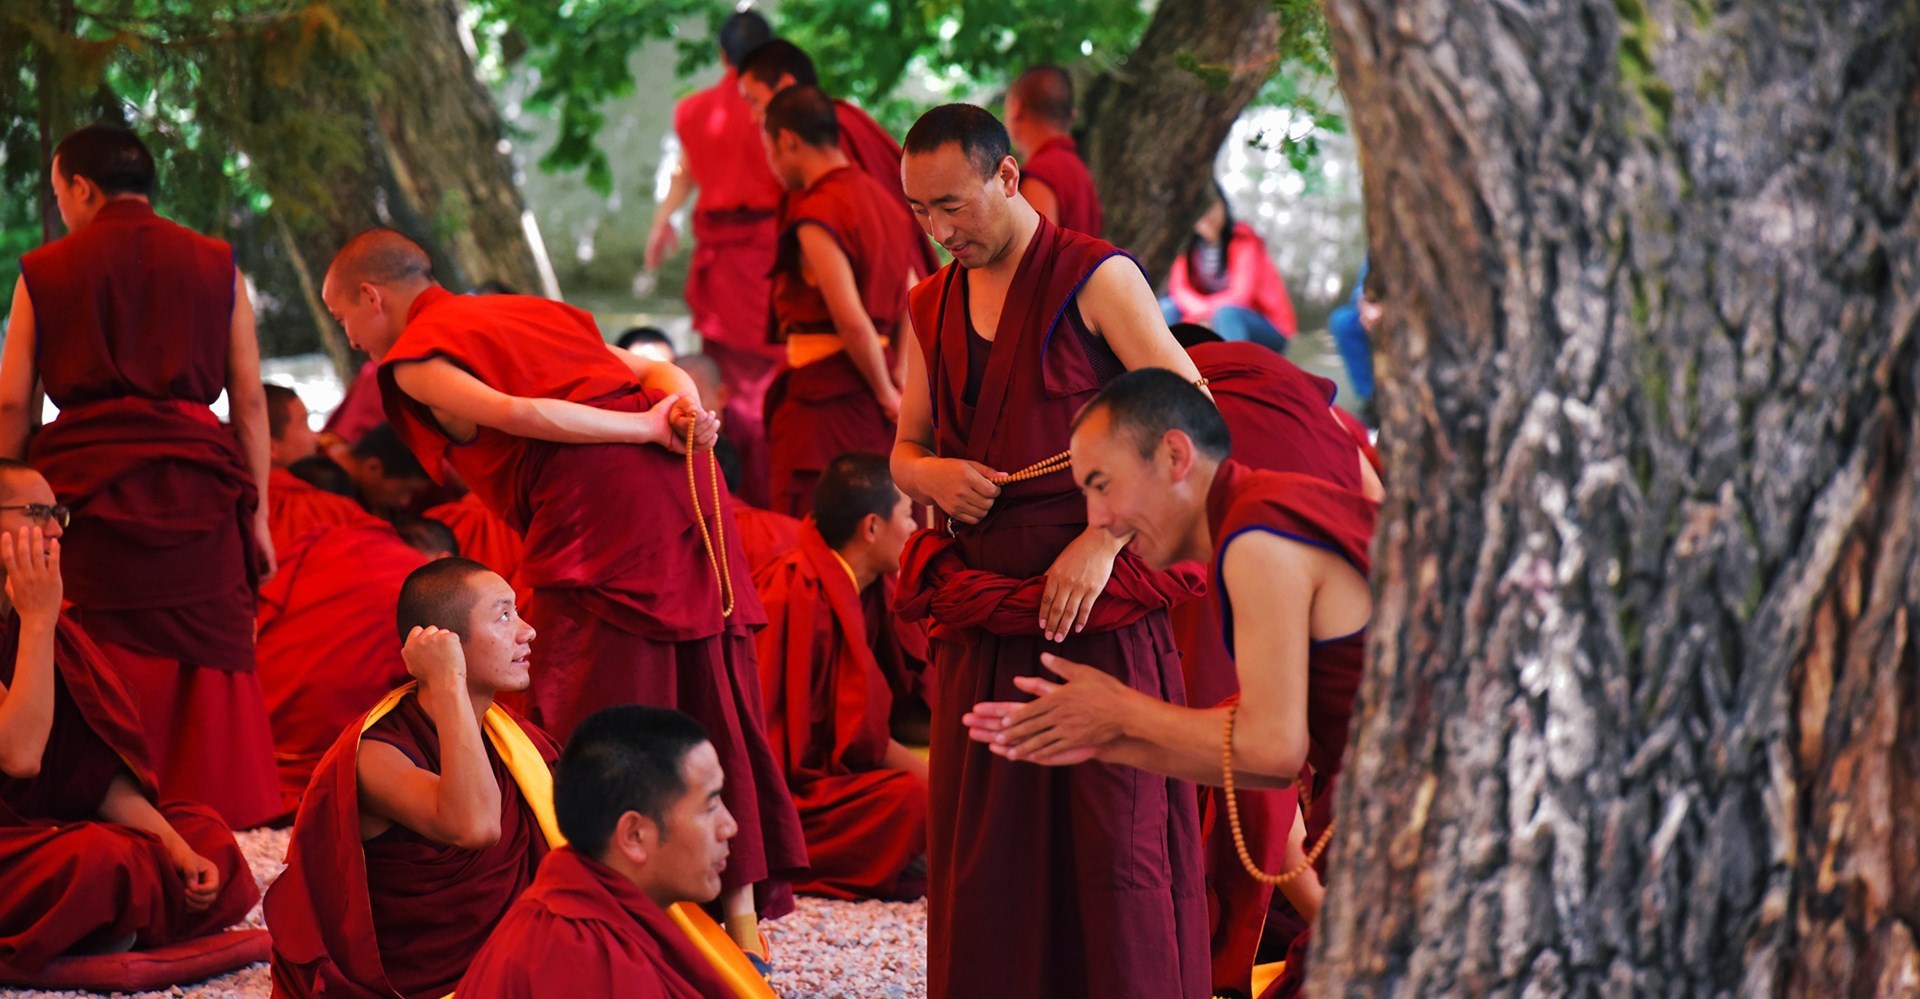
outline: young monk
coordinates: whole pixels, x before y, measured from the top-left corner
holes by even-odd
[[[242,920],[259,895],[230,829],[206,806],[177,802],[155,805],[155,785],[134,703],[97,646],[62,612],[61,539],[67,514],[42,476],[21,462],[0,459],[0,686],[0,981],[36,972],[52,959],[81,947],[94,951],[155,946],[219,931]]]
[[[346,473],[353,486],[354,498],[364,509],[378,517],[391,518],[410,509],[419,493],[432,485],[431,477],[392,425],[381,422],[349,445],[331,449],[328,454]]]
[[[968,740],[959,714],[969,703],[1012,696],[1014,678],[1035,674],[1043,648],[1095,663],[1155,697],[1181,698],[1180,675],[1165,608],[1196,593],[1199,581],[1152,573],[1107,533],[1087,526],[1084,506],[1062,462],[1073,412],[1106,382],[1128,368],[1162,366],[1191,381],[1199,376],[1170,335],[1139,265],[1113,246],[1046,222],[1020,194],[1006,131],[989,113],[968,105],[946,105],[926,113],[906,137],[905,186],[921,224],[955,259],[912,292],[908,374],[892,471],[908,496],[939,507],[956,538],[923,534],[917,563],[941,547],[962,564],[942,582],[910,565],[903,573],[899,602],[930,607],[934,632],[929,831],[929,992],[931,996],[1189,996],[1207,989],[1207,943],[1195,793],[1184,783],[1105,764],[1067,772],[1016,767]],[[1025,613],[1007,614],[1012,599],[981,600],[987,575],[1028,594]]]
[[[857,453],[833,459],[817,484],[811,518],[802,524],[799,548],[762,569],[754,581],[769,611],[770,625],[757,636],[770,741],[781,755],[806,836],[812,871],[795,890],[838,898],[911,898],[925,891],[923,878],[905,876],[925,850],[926,764],[889,736],[892,694],[871,642],[893,636],[885,620],[868,622],[861,597],[899,567],[901,551],[917,528],[912,501],[894,487],[884,456]]]
[[[446,458],[482,501],[526,539],[519,579],[531,591],[527,614],[544,633],[546,651],[528,695],[534,720],[562,739],[593,709],[622,702],[681,707],[708,726],[730,776],[727,805],[743,826],[723,901],[736,940],[759,952],[752,885],[806,865],[799,824],[774,756],[765,741],[751,631],[766,620],[738,545],[721,545],[737,533],[705,455],[697,455],[692,489],[684,449],[710,447],[719,429],[714,412],[701,408],[683,371],[607,345],[588,314],[557,302],[522,296],[455,297],[432,280],[428,259],[416,244],[391,230],[372,230],[352,239],[335,259],[323,284],[323,298],[355,344],[379,359],[389,417],[426,467],[437,470]],[[777,916],[791,904],[777,884],[762,910]]]
[[[290,387],[266,382],[263,386],[270,439],[269,446],[270,466],[277,472],[298,461],[318,452],[318,437],[309,424],[309,414],[298,393]],[[280,479],[274,478],[271,483],[278,483]]]
[[[1104,226],[1099,196],[1090,171],[1080,157],[1070,131],[1076,115],[1071,77],[1059,66],[1043,65],[1029,69],[1016,78],[1005,96],[1005,110],[1010,138],[1021,159],[1021,192],[1042,216],[1061,227],[1098,237]]]
[[[1090,522],[1121,538],[1153,565],[1204,559],[1221,594],[1221,628],[1238,669],[1239,699],[1213,708],[1187,708],[1127,688],[1096,668],[1051,655],[1042,658],[1058,681],[1026,676],[1014,685],[1037,699],[1024,704],[998,699],[977,704],[966,719],[973,736],[1005,759],[1060,766],[1096,760],[1212,784],[1223,782],[1223,746],[1233,762],[1235,782],[1246,786],[1293,787],[1311,796],[1303,837],[1284,827],[1268,832],[1274,839],[1320,842],[1331,821],[1333,789],[1346,743],[1351,709],[1363,665],[1366,626],[1371,614],[1368,550],[1378,503],[1312,476],[1252,470],[1230,459],[1227,424],[1206,397],[1172,373],[1142,370],[1115,380],[1078,417],[1072,439],[1072,472],[1086,494]],[[1305,978],[1306,933],[1297,938],[1273,995],[1291,995]],[[1318,902],[1289,895],[1310,919]],[[1294,857],[1286,868],[1306,873],[1305,857]]]
[[[285,871],[266,895],[266,916],[274,937],[272,977],[275,996],[370,994],[437,999],[451,991],[501,916],[531,881],[554,836],[543,816],[557,748],[542,732],[494,702],[497,694],[526,689],[534,630],[519,617],[510,585],[469,559],[443,559],[413,570],[401,588],[395,612],[407,671],[418,683],[396,689],[342,732],[317,766],[295,820]]]

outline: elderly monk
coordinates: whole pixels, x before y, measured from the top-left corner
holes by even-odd
[[[1022,705],[999,700],[976,705],[966,718],[974,736],[1006,759],[1061,765],[1097,760],[1208,783],[1298,788],[1308,813],[1303,837],[1284,827],[1268,831],[1275,840],[1315,844],[1304,857],[1288,857],[1281,887],[1310,920],[1318,905],[1311,893],[1291,893],[1323,850],[1331,822],[1333,789],[1346,745],[1351,708],[1362,672],[1366,627],[1371,614],[1368,550],[1378,505],[1360,493],[1306,475],[1253,470],[1228,458],[1230,435],[1224,420],[1206,397],[1172,373],[1141,371],[1116,379],[1079,415],[1072,439],[1072,470],[1087,498],[1089,521],[1122,538],[1152,565],[1206,559],[1221,599],[1221,629],[1238,671],[1239,697],[1222,706],[1200,709],[1165,702],[1123,686],[1099,669],[1050,655],[1044,660],[1062,682],[1027,676],[1015,685],[1037,699]],[[1296,938],[1285,973],[1268,994],[1293,995],[1305,975],[1306,933]]]
[[[271,746],[254,665],[250,625],[257,583],[273,570],[268,520],[269,436],[253,314],[230,246],[158,217],[147,200],[155,179],[154,159],[138,137],[117,126],[95,125],[71,134],[57,146],[49,177],[68,236],[24,255],[0,368],[0,456],[27,457],[77,515],[67,538],[67,591],[76,615],[135,696],[163,795],[212,805],[235,829],[262,823],[278,811]],[[60,410],[58,419],[28,439],[37,382]],[[222,426],[209,407],[225,390],[233,429]]]
[[[1050,224],[1019,194],[1019,174],[1002,124],[976,106],[947,104],[924,115],[906,137],[905,186],[921,224],[955,259],[911,293],[909,369],[892,467],[897,485],[917,501],[937,505],[955,536],[943,544],[962,571],[945,586],[904,570],[899,602],[934,605],[932,760],[929,821],[929,988],[931,996],[1191,996],[1207,989],[1207,942],[1195,793],[1188,784],[1106,764],[1066,772],[1015,766],[969,741],[959,715],[966,705],[1015,695],[1014,679],[1036,674],[1043,649],[1094,662],[1154,697],[1181,699],[1181,675],[1165,608],[1196,593],[1199,581],[1150,572],[1113,537],[1086,524],[1085,506],[1061,461],[1074,411],[1108,381],[1129,368],[1161,365],[1192,381],[1199,375],[1170,335],[1139,264],[1109,244]],[[1004,580],[1008,596],[1026,592],[1025,613],[1007,613],[1015,599],[974,600],[992,581]],[[946,531],[915,539],[941,545]]]
[[[725,493],[702,454],[690,488],[686,447],[709,448],[718,432],[716,414],[701,408],[683,371],[606,345],[589,314],[554,301],[521,296],[455,297],[433,281],[425,252],[397,232],[373,230],[352,239],[335,259],[323,284],[323,298],[352,341],[382,362],[382,386],[391,420],[427,468],[439,469],[444,456],[487,506],[526,539],[519,581],[532,591],[526,614],[544,633],[546,652],[528,695],[533,719],[563,740],[583,716],[603,706],[630,702],[682,708],[707,726],[730,776],[727,804],[742,826],[723,902],[742,947],[759,947],[752,885],[773,878],[763,910],[778,916],[791,904],[783,875],[806,865],[799,824],[776,760],[765,741],[751,630],[766,621],[737,544]]]
[[[392,692],[346,728],[319,762],[295,820],[285,871],[267,893],[265,914],[274,936],[272,979],[275,996],[373,994],[436,999],[450,992],[495,924],[532,879],[558,830],[550,829],[550,766],[558,751],[543,733],[494,701],[499,693],[526,689],[533,630],[516,613],[513,589],[497,575],[469,560],[444,558],[412,571],[401,588],[395,617],[407,672],[417,681]]]
[[[1015,79],[1005,95],[1005,110],[1010,138],[1021,159],[1021,192],[1042,216],[1061,227],[1098,237],[1104,228],[1100,202],[1091,173],[1078,154],[1076,144],[1070,133],[1075,117],[1074,97],[1071,77],[1059,66],[1045,65],[1030,68]]]
[[[55,957],[81,947],[93,950],[155,946],[219,931],[243,919],[259,895],[230,829],[206,806],[175,801],[156,806],[155,786],[133,701],[95,644],[63,613],[60,539],[66,514],[43,477],[23,463],[0,459],[0,563],[5,583],[0,589],[0,980],[33,974]]]

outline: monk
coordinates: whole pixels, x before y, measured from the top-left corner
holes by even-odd
[[[881,185],[851,165],[839,147],[833,105],[817,87],[797,86],[784,89],[767,104],[763,133],[770,165],[794,196],[785,204],[774,276],[774,328],[787,350],[786,364],[769,392],[768,432],[773,510],[798,517],[807,511],[822,467],[835,456],[855,451],[886,452],[893,443],[901,396],[886,355],[915,275],[907,250],[893,234],[914,224],[906,211],[887,198]]]
[[[345,476],[328,456],[316,454],[317,438],[305,423],[305,407],[293,390],[268,383],[266,389],[273,461],[267,503],[270,537],[277,556],[288,551],[302,537],[327,526],[360,522],[370,518],[358,503],[336,491],[311,484],[302,474],[321,468]],[[299,440],[304,430],[306,439],[304,448]],[[342,488],[350,491],[350,482],[342,482]]]
[[[1221,630],[1237,666],[1239,698],[1216,708],[1188,708],[1127,688],[1099,669],[1050,654],[1043,659],[1058,680],[1024,676],[1014,685],[1036,699],[1019,705],[1002,699],[977,704],[965,719],[973,736],[1005,759],[1061,766],[1089,761],[1130,766],[1195,781],[1298,789],[1307,814],[1303,837],[1284,827],[1268,832],[1276,841],[1314,842],[1313,851],[1286,861],[1288,898],[1310,921],[1319,903],[1313,893],[1293,894],[1324,846],[1353,703],[1363,667],[1366,626],[1371,614],[1368,552],[1378,504],[1359,493],[1307,475],[1253,470],[1228,458],[1231,439],[1225,420],[1204,395],[1169,372],[1139,371],[1115,380],[1078,416],[1072,439],[1072,473],[1086,495],[1090,522],[1121,538],[1152,565],[1204,559],[1221,594]],[[1284,974],[1268,995],[1293,995],[1305,977],[1306,933],[1294,941]],[[1234,770],[1223,774],[1223,746]]]
[[[717,456],[730,449],[741,465],[741,476],[727,478],[729,490],[736,500],[764,509],[769,506],[768,464],[765,420],[758,419],[746,421],[725,421],[716,450]],[[699,353],[675,358],[674,363],[684,371],[692,382],[700,399],[711,407],[724,413],[732,412],[734,393],[717,361],[710,355]]]
[[[350,445],[330,449],[329,454],[346,473],[353,484],[355,500],[365,509],[379,517],[390,518],[410,509],[419,493],[433,485],[429,474],[392,425],[383,422],[371,428]]]
[[[516,581],[525,556],[525,543],[521,535],[485,505],[477,494],[469,490],[461,499],[429,508],[423,517],[444,525],[450,530],[455,542],[453,553],[479,562],[510,581]]]
[[[388,414],[426,468],[439,469],[443,458],[527,543],[518,579],[532,591],[526,614],[546,634],[546,653],[528,694],[534,720],[563,740],[579,720],[600,707],[628,702],[680,707],[708,726],[730,778],[727,804],[742,826],[723,899],[731,933],[745,948],[760,948],[752,885],[771,878],[763,911],[778,916],[791,904],[784,874],[806,866],[799,823],[763,729],[751,630],[766,621],[731,524],[725,492],[705,460],[696,460],[692,487],[685,448],[708,449],[718,433],[717,415],[700,407],[682,371],[607,345],[587,313],[549,300],[520,296],[456,297],[432,280],[428,259],[416,244],[391,230],[372,230],[348,241],[323,281],[323,298],[353,342],[380,360]]]
[[[269,455],[271,467],[276,470],[283,469],[297,461],[317,453],[319,440],[309,424],[308,411],[297,392],[293,388],[266,382],[263,387],[270,436]]]
[[[377,365],[369,361],[362,365],[351,382],[347,385],[340,402],[328,416],[321,434],[323,441],[330,444],[351,444],[385,419],[380,400],[377,377]]]
[[[407,545],[430,559],[457,557],[462,555],[459,539],[449,525],[435,518],[409,514],[397,518],[391,522],[394,530]]]
[[[946,105],[926,113],[908,134],[903,169],[908,196],[923,227],[955,260],[912,291],[909,368],[892,468],[896,484],[915,501],[937,505],[951,531],[917,537],[945,549],[976,577],[945,588],[907,566],[899,603],[935,606],[929,828],[929,996],[1195,996],[1207,989],[1207,943],[1195,793],[1190,785],[1115,766],[1059,771],[1017,767],[969,741],[959,715],[967,704],[1013,696],[1015,678],[1034,675],[1043,649],[1095,663],[1155,697],[1181,699],[1181,676],[1165,608],[1197,593],[1198,581],[1151,573],[1115,537],[1086,525],[1085,507],[1061,462],[1073,413],[1107,381],[1128,368],[1162,366],[1191,381],[1199,374],[1171,337],[1139,265],[1109,244],[1047,223],[1022,196],[1006,130],[990,114],[971,105]],[[1006,601],[977,601],[981,575],[1003,580],[1009,593],[1030,586],[1026,613],[1004,614]]]
[[[61,539],[67,514],[42,476],[21,462],[0,459],[0,657],[0,981],[32,974],[63,953],[152,947],[219,931],[244,919],[259,894],[230,829],[204,805],[179,802],[156,803],[156,788],[134,703],[97,646],[62,610]]]
[[[68,236],[24,255],[0,368],[0,456],[27,457],[77,515],[67,539],[67,592],[75,614],[134,696],[163,797],[207,803],[235,828],[259,825],[278,811],[271,744],[254,663],[250,628],[257,585],[274,567],[269,527],[269,432],[252,310],[231,247],[156,216],[147,198],[156,180],[152,155],[136,135],[118,126],[95,125],[71,134],[58,145],[49,175]],[[29,439],[37,382],[61,413]],[[233,428],[223,426],[208,408],[225,390]]]
[[[681,148],[666,196],[657,204],[644,260],[651,273],[678,248],[672,217],[697,193],[690,221],[695,244],[685,291],[694,330],[701,335],[702,350],[717,361],[736,393],[727,423],[760,422],[764,396],[783,351],[765,339],[771,289],[768,275],[773,265],[781,187],[764,162],[757,122],[738,92],[737,67],[752,50],[772,39],[772,30],[759,12],[747,10],[732,14],[722,25],[718,40],[724,75],[714,85],[684,98],[674,109],[674,130]]]
[[[1076,115],[1071,77],[1059,66],[1043,65],[1029,69],[1016,78],[1005,95],[1005,111],[1011,140],[1021,159],[1021,192],[1042,216],[1060,227],[1097,237],[1103,232],[1102,206],[1091,174],[1079,155],[1070,131]]]
[[[557,830],[550,830],[550,766],[558,751],[544,733],[494,702],[498,693],[526,689],[534,630],[517,615],[513,589],[497,575],[466,559],[443,559],[415,569],[402,584],[395,612],[407,674],[417,681],[392,692],[346,727],[319,763],[295,819],[285,871],[267,893],[265,915],[273,933],[272,979],[274,996],[373,994],[437,999],[452,990],[493,927],[531,881]]]

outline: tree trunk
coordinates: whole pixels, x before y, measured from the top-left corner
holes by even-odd
[[[1269,0],[1185,0],[1160,3],[1138,45],[1119,69],[1094,83],[1082,107],[1081,120],[1090,122],[1082,146],[1102,198],[1106,239],[1133,252],[1154,276],[1164,274],[1186,239],[1208,196],[1216,154],[1235,120],[1275,69],[1278,23]]]
[[[1328,905],[1320,917],[1313,968],[1314,995],[1912,995],[1920,980],[1914,937],[1920,902],[1920,669],[1908,634],[1920,595],[1915,326],[1920,320],[1920,223],[1914,166],[1920,145],[1920,10],[1907,0],[1804,4],[1787,0],[1327,0],[1342,83],[1360,141],[1374,266],[1386,285],[1380,392],[1392,496],[1381,513],[1371,659],[1348,756]]]

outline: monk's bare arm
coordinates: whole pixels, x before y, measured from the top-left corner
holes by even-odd
[[[670,446],[672,439],[668,418],[671,408],[659,405],[643,413],[616,412],[557,399],[517,397],[500,392],[445,359],[439,357],[394,365],[395,384],[407,395],[432,409],[444,428],[458,436],[470,436],[472,427],[485,426],[518,436],[561,443],[650,443]]]
[[[926,365],[909,317],[902,324],[903,352],[908,354],[908,375],[903,391],[896,443],[890,459],[890,469],[897,487],[918,503],[932,504],[962,523],[977,523],[988,511],[1001,489],[990,481],[997,473],[979,462],[937,457]]]
[[[264,564],[261,576],[263,580],[273,575],[276,558],[268,525],[268,485],[271,468],[269,428],[265,395],[261,375],[255,316],[244,278],[236,268],[234,280],[234,304],[230,327],[226,384],[229,406],[229,417],[257,490],[258,501],[254,529]]]
[[[216,898],[220,887],[219,869],[210,860],[197,854],[153,805],[129,776],[124,772],[114,777],[96,814],[104,821],[141,830],[159,839],[169,859],[185,885],[187,905],[190,911],[199,911],[208,907]]]
[[[57,540],[46,540],[41,528],[29,526],[16,533],[0,533],[0,562],[7,570],[8,592],[21,623],[12,686],[0,685],[0,772],[22,780],[38,776],[51,730],[55,704],[54,641],[63,593]]]
[[[402,651],[410,673],[421,680],[416,695],[434,723],[439,741],[441,772],[437,775],[418,767],[394,746],[375,740],[362,740],[356,764],[364,839],[385,830],[382,822],[399,824],[437,843],[464,849],[485,849],[499,840],[501,821],[501,792],[488,759],[466,679],[464,660],[458,635],[436,628],[414,629]]]
[[[893,383],[878,333],[862,301],[850,262],[840,245],[827,230],[818,225],[802,224],[797,231],[804,261],[824,299],[848,357],[860,372],[884,410],[897,419],[902,395]]]
[[[1020,192],[1036,211],[1052,223],[1059,224],[1059,200],[1051,185],[1032,177],[1022,177],[1019,187]]]
[[[1077,298],[1082,316],[1092,331],[1101,336],[1128,370],[1149,367],[1167,368],[1194,382],[1202,376],[1169,331],[1156,297],[1135,262],[1117,255],[1101,263]]]
[[[4,346],[0,351],[0,457],[23,459],[33,418],[34,391],[37,378],[35,347],[37,336],[34,314],[24,276],[16,282]]]
[[[657,204],[645,252],[645,269],[656,272],[663,260],[677,250],[678,244],[671,217],[690,199],[696,189],[683,153],[671,174],[668,192],[663,200]]]

